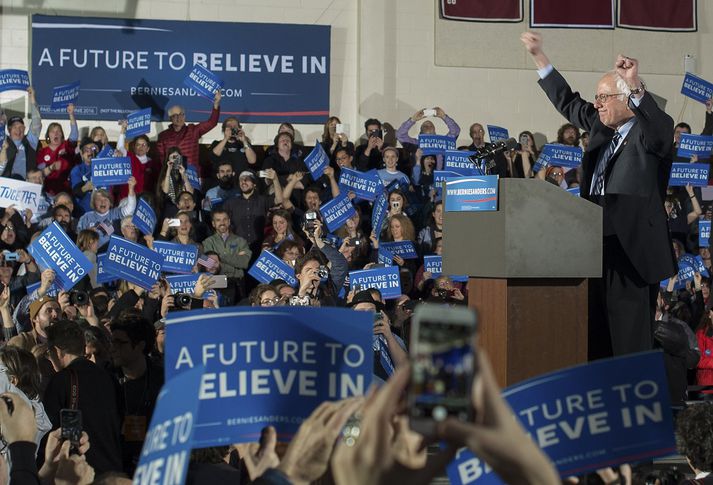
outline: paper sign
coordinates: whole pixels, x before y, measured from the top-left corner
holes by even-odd
[[[115,150],[109,144],[105,144],[95,158],[96,159],[100,159],[109,158],[113,159]]]
[[[103,284],[112,282],[117,280],[116,276],[107,272],[105,268],[106,259],[107,257],[106,253],[97,254],[97,283]]]
[[[340,194],[340,195],[322,205],[319,209],[323,220],[330,232],[334,232],[342,226],[347,220],[355,215],[356,211],[351,201],[346,194]]]
[[[182,244],[166,241],[154,241],[153,247],[154,251],[158,252],[163,258],[162,271],[173,273],[191,273],[192,270],[198,256],[198,249],[196,245],[190,244]]]
[[[127,118],[126,138],[131,139],[143,134],[149,133],[151,128],[151,120],[152,112],[150,107],[145,109],[130,113]]]
[[[57,222],[53,221],[28,247],[28,250],[42,270],[51,269],[55,271],[56,276],[55,283],[63,291],[68,291],[75,285],[92,269],[93,265],[82,252],[66,234]]]
[[[681,92],[683,95],[700,102],[705,103],[713,97],[713,84],[705,80],[690,73],[686,73],[682,85]]]
[[[0,177],[0,207],[6,208],[14,206],[18,210],[23,211],[28,208],[31,209],[34,215],[40,214],[39,207],[42,202],[42,185],[14,179],[10,178]]]
[[[673,163],[670,174],[669,186],[684,186],[689,184],[693,186],[708,186],[709,170],[710,166],[706,163],[684,163]]]
[[[247,273],[261,283],[267,284],[276,279],[281,279],[285,281],[291,286],[296,287],[298,283],[293,268],[278,257],[269,251],[263,250],[258,258]]]
[[[150,204],[142,198],[139,198],[137,203],[135,212],[132,219],[132,223],[145,235],[152,235],[154,231],[157,220],[156,214]]]
[[[493,211],[497,210],[498,193],[498,176],[494,175],[489,176],[467,177],[446,181],[445,208],[446,211]]]
[[[105,187],[125,184],[132,175],[131,161],[129,157],[113,157],[111,158],[94,158],[91,162],[91,178],[92,182],[95,187]]]
[[[75,104],[79,96],[80,86],[80,81],[76,81],[69,84],[58,86],[53,88],[52,101],[50,107],[51,110],[56,110],[65,109],[70,104]]]
[[[472,151],[452,150],[444,152],[444,159],[443,170],[464,175],[479,175],[479,170],[473,162],[468,158],[476,153]]]
[[[456,146],[456,138],[445,135],[423,134],[418,135],[419,147],[422,151],[422,155],[433,155],[442,154],[447,150],[455,150]]]
[[[385,190],[375,199],[372,210],[372,229],[377,239],[380,237],[381,231],[384,223],[388,214],[388,194]]]
[[[169,284],[171,294],[183,293],[188,294],[193,294],[195,291],[195,287],[201,275],[210,275],[210,273],[191,273],[193,274],[181,275],[169,275],[165,277],[166,280]],[[202,299],[207,299],[214,294],[213,289],[203,292]]]
[[[713,150],[713,136],[696,135],[681,133],[680,137],[679,146],[677,152],[677,156],[687,158],[696,155],[700,160],[709,159]]]
[[[30,87],[30,82],[28,72],[24,70],[10,69],[6,69],[4,70],[0,70],[0,92],[12,90],[20,90],[25,91]]]
[[[711,223],[711,221],[707,220],[699,220],[698,224],[699,230],[699,247],[710,247]]]
[[[184,84],[195,90],[199,94],[212,99],[215,95],[215,92],[223,87],[223,81],[210,71],[198,64],[196,64],[188,75],[184,80]]]
[[[358,286],[361,290],[373,288],[378,289],[384,299],[391,299],[401,297],[401,290],[399,266],[386,266],[388,267],[353,271],[349,272],[349,286],[353,289]]]
[[[346,193],[350,191],[354,192],[357,197],[364,200],[373,201],[377,198],[380,190],[383,189],[383,185],[376,171],[362,172],[346,168],[342,168],[340,174],[339,182],[340,190]]]
[[[305,157],[304,162],[310,171],[315,181],[322,176],[325,170],[329,165],[329,157],[318,140],[316,140],[314,149]]]
[[[418,257],[415,247],[412,241],[408,240],[405,241],[381,242],[379,247],[385,249],[391,253],[395,256],[398,256],[404,259],[417,259]]]
[[[185,170],[186,175],[188,178],[190,185],[195,189],[201,191],[201,182],[196,168],[192,165],[188,165]]]
[[[157,252],[133,242],[114,235],[111,235],[106,253],[107,257],[105,264],[105,268],[107,272],[149,290],[158,279],[162,270],[163,257]]]
[[[574,146],[570,146],[558,144],[546,144],[543,148],[537,161],[541,166],[557,166],[571,168],[575,168],[581,165],[583,153],[582,148]]]
[[[509,139],[509,134],[507,129],[502,127],[491,125],[487,125],[488,135],[489,133],[489,138],[491,143],[495,143]]]
[[[389,266],[393,265],[393,253],[383,247],[379,247],[377,257],[377,262]]]

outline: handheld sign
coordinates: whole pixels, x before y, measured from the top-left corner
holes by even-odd
[[[177,484],[185,483],[191,450],[193,446],[193,437],[199,411],[198,391],[202,377],[203,367],[200,366],[181,374],[165,382],[159,394],[133,479],[133,484],[138,485],[148,483]]]
[[[50,107],[51,110],[56,110],[65,109],[70,104],[75,104],[79,96],[80,86],[80,81],[74,81],[76,82],[55,87],[53,89],[52,101]]]
[[[472,151],[453,150],[449,150],[444,153],[444,158],[443,171],[455,173],[462,175],[478,175],[479,171],[469,157],[477,153]]]
[[[498,176],[492,174],[491,176],[465,177],[459,179],[446,181],[445,210],[457,212],[462,211],[493,211],[497,210],[498,193]]]
[[[150,132],[151,124],[151,120],[152,112],[150,107],[145,109],[130,113],[127,118],[127,126],[125,135],[128,140],[142,134],[146,134]]]
[[[576,187],[574,187],[566,189],[567,192],[577,197],[580,197],[580,187],[578,186]]]
[[[182,244],[165,241],[154,241],[153,249],[163,257],[162,271],[174,273],[191,273],[193,267],[196,263],[198,255],[198,249],[196,245],[190,244]]]
[[[710,247],[711,223],[711,221],[707,220],[699,220],[698,226],[699,230],[699,247]]]
[[[106,252],[101,254],[97,254],[97,278],[96,276],[97,283],[103,284],[112,282],[117,280],[116,276],[107,272],[105,268],[105,265],[107,257]]]
[[[114,148],[110,146],[112,145],[106,144],[97,155],[95,159],[109,158],[113,159],[114,155]]]
[[[310,154],[305,157],[304,161],[315,181],[323,175],[325,168],[329,166],[329,157],[322,147],[321,143],[317,140],[313,149]]]
[[[684,78],[681,90],[681,94],[702,103],[705,103],[713,97],[713,84],[699,77],[687,72]]]
[[[421,134],[418,136],[419,146],[423,155],[433,155],[442,154],[447,150],[455,150],[456,147],[455,138],[445,135],[425,134]]]
[[[57,222],[53,221],[28,247],[28,250],[42,270],[53,269],[56,275],[55,284],[63,291],[68,291],[74,286],[92,269],[93,265],[82,252],[66,234]]]
[[[107,257],[104,265],[107,272],[137,285],[145,289],[149,290],[158,279],[162,270],[163,257],[157,252],[133,242],[114,235],[111,235],[106,253]]]
[[[287,282],[290,286],[296,287],[298,282],[295,276],[294,269],[278,257],[269,251],[263,250],[258,258],[247,273],[261,283],[269,283],[273,280],[278,279],[282,279]]]
[[[130,157],[113,157],[111,158],[94,158],[91,162],[91,176],[92,184],[96,187],[105,187],[125,184],[132,175],[131,162]]]
[[[5,69],[0,71],[0,92],[16,90],[26,91],[30,85],[29,75],[27,71],[14,69]]]
[[[195,287],[201,275],[211,275],[208,273],[191,273],[193,274],[181,275],[172,275],[164,277],[169,284],[171,294],[184,293],[193,294],[195,291]],[[214,289],[203,292],[202,299],[207,299],[214,294]]]
[[[684,186],[689,184],[693,186],[708,186],[709,171],[710,165],[706,163],[684,163],[673,163],[670,174],[669,186]]]
[[[210,71],[198,64],[196,64],[188,75],[184,80],[184,84],[193,89],[199,94],[212,99],[215,95],[216,91],[223,87],[223,81]]]
[[[576,168],[580,166],[582,161],[583,152],[581,147],[569,146],[558,144],[548,144],[543,147],[537,162],[545,166],[558,166],[572,168]]]
[[[431,273],[433,278],[438,278],[442,273],[442,256],[438,255],[425,255],[424,258],[424,271]],[[468,276],[464,275],[449,275],[452,281],[457,282],[468,282]]]
[[[52,283],[44,295],[52,298],[56,298],[61,290],[55,283]],[[41,282],[37,282],[32,284],[27,285],[26,289],[27,295],[32,295],[41,286]]]
[[[710,277],[710,273],[706,267],[704,262],[701,256],[696,254],[694,262],[694,267],[695,271],[701,274],[702,276],[707,278]]]
[[[188,165],[185,170],[190,184],[193,188],[200,191],[201,189],[201,182],[196,168],[192,165]]]
[[[509,131],[505,128],[493,125],[487,125],[487,128],[489,136],[490,142],[493,143],[509,139]]]
[[[388,267],[353,271],[349,272],[349,286],[353,289],[358,286],[363,290],[373,288],[377,289],[381,292],[383,299],[391,299],[401,297],[401,287],[399,270],[399,266],[386,266]]]
[[[262,308],[233,307],[225,309],[169,313],[166,328],[165,372],[168,380],[200,365],[206,366],[198,390],[191,390],[201,400],[193,448],[255,441],[264,426],[274,425],[282,437],[289,439],[297,430],[300,424],[323,401],[341,399],[366,392],[373,372],[373,352],[372,348],[373,318],[371,314],[339,308],[281,307]]]
[[[415,247],[412,241],[408,240],[404,240],[406,241],[381,242],[379,247],[385,249],[395,256],[398,256],[404,259],[417,259],[418,257]]]
[[[637,460],[644,460],[667,455],[676,452],[671,408],[662,351],[655,351],[602,360],[569,368],[524,381],[504,390],[502,394],[525,429],[535,442],[550,458],[562,477],[585,474],[591,471]],[[500,483],[493,472],[482,464],[470,451],[463,450],[448,467],[447,472],[452,484],[468,484],[478,478],[477,483]]]
[[[132,223],[145,235],[152,235],[154,232],[157,219],[155,212],[149,203],[142,198],[139,198],[134,215],[133,214]]]
[[[375,199],[372,210],[372,229],[377,239],[380,237],[381,231],[387,215],[388,213],[388,195],[386,191],[384,191]]]
[[[31,209],[34,215],[40,214],[39,207],[42,202],[42,185],[27,182],[10,178],[0,177],[0,207],[7,208],[13,206],[20,210]]]
[[[441,188],[443,182],[445,182],[449,179],[454,179],[464,177],[463,174],[455,171],[443,170],[436,170],[433,172],[434,176],[434,183],[437,188]]]
[[[695,154],[701,160],[711,158],[711,153],[713,150],[713,136],[696,135],[681,133],[680,137],[679,146],[677,152],[677,156],[682,157],[689,158]]]
[[[320,207],[320,212],[329,232],[334,232],[345,223],[350,218],[356,214],[356,211],[349,197],[345,194],[341,194],[341,195],[327,202]]]
[[[373,201],[377,198],[379,191],[383,186],[381,180],[375,171],[363,172],[347,168],[342,168],[340,174],[339,182],[340,190],[346,193],[352,190],[358,198],[369,201]]]
[[[379,247],[377,257],[377,262],[389,266],[393,265],[393,254],[388,250],[382,247]]]

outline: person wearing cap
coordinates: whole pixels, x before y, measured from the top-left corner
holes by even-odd
[[[29,304],[29,313],[32,324],[32,330],[27,332],[23,332],[13,337],[8,341],[8,345],[13,345],[29,351],[36,345],[45,342],[47,338],[46,329],[60,318],[61,312],[60,306],[56,298],[50,297],[45,295]]]
[[[268,213],[271,208],[283,202],[283,190],[276,171],[272,169],[265,169],[266,181],[271,181],[274,187],[274,195],[261,195],[256,189],[256,178],[252,171],[243,171],[239,176],[239,184],[241,195],[233,198],[223,204],[223,208],[230,216],[230,221],[236,234],[246,240],[253,254],[259,255],[265,232],[264,230]]]
[[[394,180],[399,180],[399,183],[408,185],[410,182],[409,178],[402,172],[397,169],[397,165],[399,160],[400,154],[397,148],[388,146],[384,148],[382,156],[384,161],[385,168],[377,170],[377,172],[384,185],[387,186]]]
[[[373,347],[375,354],[374,365],[374,375],[385,382],[398,366],[408,361],[408,357],[403,340],[392,333],[390,321],[385,311],[385,305],[382,300],[380,290],[373,288],[362,290],[353,295],[349,305],[353,310],[374,312]]]
[[[185,124],[185,111],[183,107],[178,105],[172,106],[168,111],[168,115],[171,123],[167,129],[158,134],[157,148],[160,160],[165,160],[169,147],[179,147],[182,153],[187,159],[189,164],[195,167],[198,173],[203,177],[208,175],[201,173],[199,157],[199,141],[202,136],[216,126],[220,115],[220,109],[221,93],[219,89],[215,94],[213,103],[213,107],[210,116],[207,120],[197,124]]]
[[[0,176],[4,177],[19,176],[25,181],[28,170],[37,168],[37,148],[42,127],[42,123],[33,88],[29,87],[27,91],[29,97],[31,112],[31,119],[30,130],[25,134],[25,125],[22,116],[13,116],[9,118],[7,124],[8,135],[0,150]]]

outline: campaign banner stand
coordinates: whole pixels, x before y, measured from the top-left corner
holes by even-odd
[[[480,339],[494,363],[494,369],[500,386],[511,385],[527,378],[587,361],[587,278],[600,276],[602,264],[602,213],[600,207],[550,184],[542,183],[536,184],[524,179],[499,179],[498,211],[444,212],[443,274],[468,274],[469,305],[478,311]]]

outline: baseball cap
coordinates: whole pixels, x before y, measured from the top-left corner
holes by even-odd
[[[246,171],[242,171],[239,175],[239,179],[246,177],[249,177],[253,179],[254,182],[255,180],[255,174],[252,172],[248,170],[244,170]]]
[[[384,311],[385,305],[381,301],[374,299],[371,291],[367,289],[368,290],[361,290],[354,296],[349,304],[350,307],[354,307],[356,305],[360,303],[369,303],[375,305],[376,311]]]
[[[18,115],[8,118],[7,124],[8,130],[13,124],[18,122],[24,124],[24,119],[20,116],[16,116]]]
[[[57,303],[57,299],[48,296],[44,296],[39,299],[32,302],[29,307],[29,311],[30,319],[33,320],[41,309],[46,303],[53,302]]]

